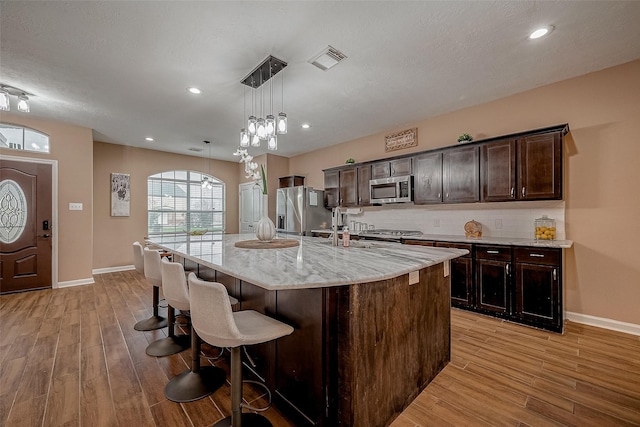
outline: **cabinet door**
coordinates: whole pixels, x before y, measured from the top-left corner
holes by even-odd
[[[390,163],[387,161],[383,161],[379,162],[371,164],[371,179],[386,178],[390,176]]]
[[[339,205],[339,171],[334,170],[332,171],[328,171],[324,173],[324,203],[325,207],[330,208],[335,207]]]
[[[354,167],[342,170],[339,171],[340,197],[339,206],[357,206],[358,202],[358,192],[357,169]]]
[[[505,201],[516,200],[516,145],[515,140],[504,140],[488,143],[480,147],[481,200],[484,202]]]
[[[414,156],[414,203],[419,204],[442,203],[442,153],[430,153]]]
[[[390,177],[412,175],[412,157],[397,159],[390,161]]]
[[[538,199],[562,199],[562,136],[560,132],[530,136],[519,139],[517,144],[518,154],[518,198],[525,200]]]
[[[508,314],[510,309],[509,276],[510,266],[510,262],[482,259],[476,259],[476,267],[477,277],[476,282],[477,286],[476,291],[476,307],[480,309],[486,310],[500,314]]]
[[[357,169],[358,193],[358,206],[366,206],[370,205],[370,186],[369,182],[371,179],[371,165],[364,166],[359,166]]]
[[[448,150],[443,153],[443,179],[444,203],[479,202],[479,150],[478,146],[471,146]]]
[[[472,259],[468,258],[457,258],[450,261],[451,287],[451,301],[453,306],[468,308],[473,306],[473,295],[472,288],[473,284],[472,277]]]
[[[560,272],[557,266],[522,263],[516,263],[516,276],[515,297],[516,307],[515,312],[516,316],[526,322],[557,331],[562,331],[562,322],[561,305],[559,301],[559,276]]]

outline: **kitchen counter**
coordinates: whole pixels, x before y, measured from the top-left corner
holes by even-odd
[[[406,240],[416,240],[439,241],[463,243],[486,244],[500,245],[523,246],[558,248],[571,248],[574,242],[570,240],[547,240],[537,241],[534,239],[499,237],[490,237],[492,236],[474,238],[457,235],[436,235],[424,234],[419,236],[413,236],[403,239]]]
[[[447,261],[466,254],[467,250],[403,245],[399,243],[353,240],[350,247],[333,246],[327,238],[301,237],[299,247],[276,249],[239,249],[233,245],[239,240],[255,240],[254,234],[218,235],[193,236],[188,242],[153,239],[149,241],[175,254],[174,261],[183,263],[203,279],[222,283],[231,295],[239,299],[239,310],[257,310],[295,327],[292,334],[272,342],[251,346],[246,349],[254,363],[244,366],[272,390],[274,405],[300,427],[331,427],[338,426],[365,427],[389,425],[400,413],[450,361],[450,269]]]
[[[302,237],[298,247],[279,249],[240,249],[233,245],[239,240],[255,240],[255,234],[214,235],[212,241],[203,241],[202,236],[193,237],[189,242],[174,242],[158,239],[149,239],[149,242],[184,258],[269,290],[288,290],[336,286],[371,282],[394,278],[418,270],[467,254],[466,250],[409,246],[405,246],[398,243],[353,241],[350,247],[332,246],[330,240],[325,238]],[[280,238],[292,238],[283,234]]]

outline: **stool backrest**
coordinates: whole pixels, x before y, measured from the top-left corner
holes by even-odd
[[[152,250],[145,247],[144,250],[144,273],[147,280],[151,285],[156,286],[162,286],[162,277],[161,260],[160,253],[156,250]]]
[[[192,324],[198,335],[206,342],[214,346],[227,347],[236,347],[244,342],[235,322],[227,290],[224,285],[216,282],[209,282],[198,279],[194,273],[190,273],[188,277],[191,302],[191,316]]]
[[[133,243],[134,266],[136,271],[144,275],[144,259],[143,246],[137,241]]]
[[[190,310],[190,302],[189,291],[185,274],[182,264],[175,262],[170,262],[164,257],[161,262],[162,270],[162,282],[163,294],[169,305],[180,310]]]

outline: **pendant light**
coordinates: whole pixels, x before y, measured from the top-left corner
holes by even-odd
[[[0,88],[0,110],[3,111],[10,111],[10,102],[9,93],[7,89],[3,86],[1,87]]]
[[[283,112],[284,108],[284,73],[282,73],[281,86],[282,93],[281,96],[281,107],[282,105],[281,111],[278,115],[277,122],[277,134],[287,134],[287,115]]]
[[[249,146],[250,144],[250,135],[246,128],[242,128],[240,134],[240,146],[245,148]],[[245,87],[245,91],[243,95],[243,118],[246,117],[246,85]]]
[[[211,181],[208,176],[205,175],[201,181],[201,185],[202,189],[206,190],[210,190],[213,186]],[[205,147],[209,147],[209,159],[211,155],[210,142],[206,140],[204,141]],[[205,151],[203,148],[203,161],[205,158]],[[210,174],[210,167],[207,167],[207,170],[209,170],[209,176]],[[203,167],[203,173],[205,168],[206,167]],[[208,161],[210,162],[210,158]]]

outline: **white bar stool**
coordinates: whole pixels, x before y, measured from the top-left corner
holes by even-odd
[[[151,356],[162,357],[178,353],[187,349],[190,347],[190,337],[187,335],[175,335],[175,309],[186,311],[190,309],[188,292],[185,296],[180,288],[184,283],[186,289],[186,282],[184,270],[181,264],[177,263],[171,263],[166,259],[160,260],[160,254],[158,253],[157,257],[161,272],[163,293],[167,302],[168,326],[167,337],[155,341],[148,345],[146,349],[146,353]],[[147,255],[147,252],[153,252],[145,248],[145,261],[147,256],[155,258],[155,256]],[[170,268],[169,264],[174,264],[178,267]],[[180,275],[174,274],[179,271]]]
[[[270,427],[271,423],[263,415],[252,413],[242,413],[242,371],[241,352],[242,346],[263,343],[291,334],[294,329],[290,326],[252,310],[233,312],[226,289],[222,284],[215,282],[207,282],[190,275],[189,282],[191,301],[191,311],[193,328],[204,341],[214,346],[231,348],[231,401],[232,415],[216,423],[213,427],[239,427],[243,424],[254,427]]]
[[[152,302],[153,308],[153,316],[147,319],[139,321],[134,325],[134,329],[140,331],[148,331],[162,328],[167,326],[167,319],[158,314],[159,291],[159,287],[162,283],[160,263],[160,256],[158,252],[145,248],[138,242],[133,242],[134,262],[136,271],[143,273],[148,283],[152,286],[153,292],[153,298]]]

